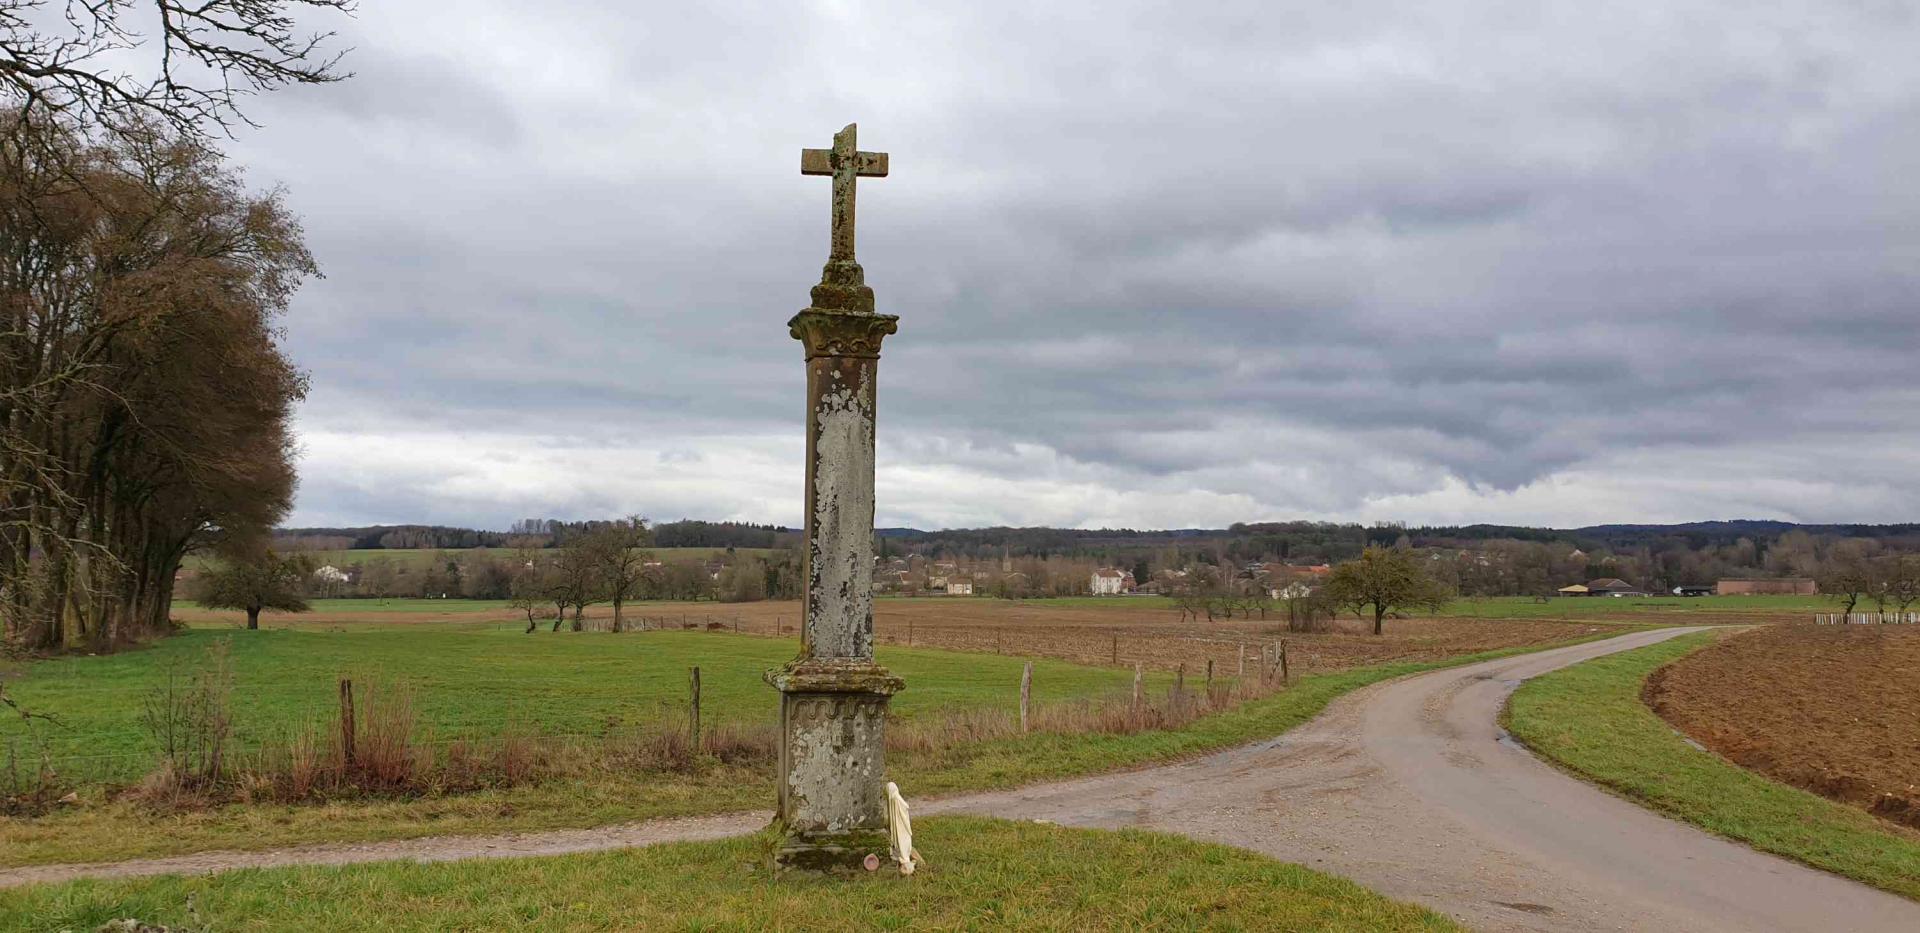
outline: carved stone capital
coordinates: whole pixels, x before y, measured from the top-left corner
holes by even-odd
[[[807,358],[831,357],[879,358],[882,338],[897,331],[897,316],[873,313],[811,307],[800,312],[789,321],[790,335],[803,342]]]

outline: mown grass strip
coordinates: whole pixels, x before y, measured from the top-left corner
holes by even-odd
[[[350,800],[324,805],[232,805],[211,810],[163,813],[125,802],[90,805],[35,819],[0,819],[0,867],[149,858],[220,849],[253,850],[305,845],[573,828],[770,807],[775,791],[769,770],[718,767],[703,773],[605,772],[582,779],[451,796],[392,800]],[[1133,734],[1035,735],[958,747],[940,754],[893,756],[889,774],[912,797],[1004,788],[1172,761],[1281,734],[1313,717],[1343,693],[1394,677],[1612,637],[1638,629],[1609,626],[1583,637],[1543,645],[1495,650],[1434,662],[1400,663],[1304,677],[1290,689],[1196,721],[1182,728]]]
[[[1704,632],[1578,664],[1528,681],[1515,692],[1504,718],[1507,729],[1536,752],[1568,770],[1665,813],[1731,839],[1904,896],[1920,899],[1920,838],[1855,809],[1765,778],[1690,745],[1640,699],[1644,682],[1655,669],[1707,644],[1720,633]]]
[[[213,876],[71,882],[0,892],[0,929],[92,929],[112,919],[131,917],[180,929],[418,930],[545,929],[1037,929],[1064,930],[1219,929],[1457,930],[1451,921],[1423,909],[1388,900],[1351,882],[1243,851],[1150,832],[1083,830],[977,818],[941,817],[916,826],[916,844],[932,863],[909,879],[887,871],[849,880],[771,879],[764,838],[749,838],[567,856],[429,864],[394,862],[344,867],[244,870]]]

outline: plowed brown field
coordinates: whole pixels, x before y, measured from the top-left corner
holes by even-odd
[[[1368,627],[1350,618],[1333,623],[1331,632],[1288,633],[1283,619],[1181,621],[1176,611],[1123,598],[1097,601],[1014,601],[968,598],[943,599],[882,599],[876,601],[876,640],[883,645],[907,645],[1065,660],[1083,664],[1131,667],[1138,661],[1150,669],[1175,670],[1183,666],[1190,675],[1203,675],[1210,660],[1219,676],[1234,676],[1242,669],[1257,670],[1264,650],[1286,640],[1290,672],[1325,671],[1396,661],[1426,661],[1497,649],[1544,644],[1602,631],[1613,626],[1593,621],[1438,618],[1388,620],[1383,637],[1374,637]],[[797,639],[801,606],[793,601],[728,604],[704,603],[637,604],[626,608],[629,627],[643,620],[647,627],[702,627]],[[524,625],[524,618],[508,608],[459,612],[365,611],[268,616],[264,625],[328,625],[348,622],[404,624],[486,621]],[[240,613],[179,607],[175,615],[190,623],[238,621]],[[596,606],[587,615],[602,627],[612,613],[607,606]]]
[[[1645,691],[1646,702],[1677,728],[1730,760],[1779,780],[1861,807],[1894,822],[1920,828],[1920,626],[1823,626],[1795,624],[1771,626],[1736,635],[1656,671]]]

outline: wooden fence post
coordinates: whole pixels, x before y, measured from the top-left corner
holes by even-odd
[[[701,736],[701,674],[698,665],[690,668],[690,722],[689,731],[690,747],[696,754],[700,750]]]
[[[343,677],[339,682],[340,708],[341,744],[344,764],[350,768],[356,763],[356,751],[355,747],[356,731],[352,681]]]
[[[1279,660],[1282,684],[1284,686],[1290,683],[1290,675],[1288,661],[1288,645],[1286,639],[1281,639],[1279,647]]]
[[[1118,641],[1119,637],[1117,629],[1112,634],[1112,641],[1111,662],[1114,666],[1118,666]]]
[[[1214,659],[1208,658],[1206,668],[1205,683],[1210,688],[1213,682],[1214,670]]]
[[[1136,661],[1133,681],[1132,698],[1133,708],[1137,712],[1141,706],[1142,700],[1143,671],[1142,662]]]
[[[1237,678],[1244,678],[1244,673],[1246,652],[1244,643],[1238,644],[1238,659]]]
[[[1029,717],[1033,664],[1029,660],[1024,666],[1021,680],[1019,709],[1020,729],[1023,734],[1029,732]]]

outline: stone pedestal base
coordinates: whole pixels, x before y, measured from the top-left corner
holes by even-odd
[[[861,870],[866,855],[875,854],[884,862],[888,854],[884,756],[884,724],[891,695],[903,687],[903,681],[870,661],[803,660],[767,674],[767,681],[782,692],[777,825],[785,834],[776,854],[777,869],[822,871]]]

